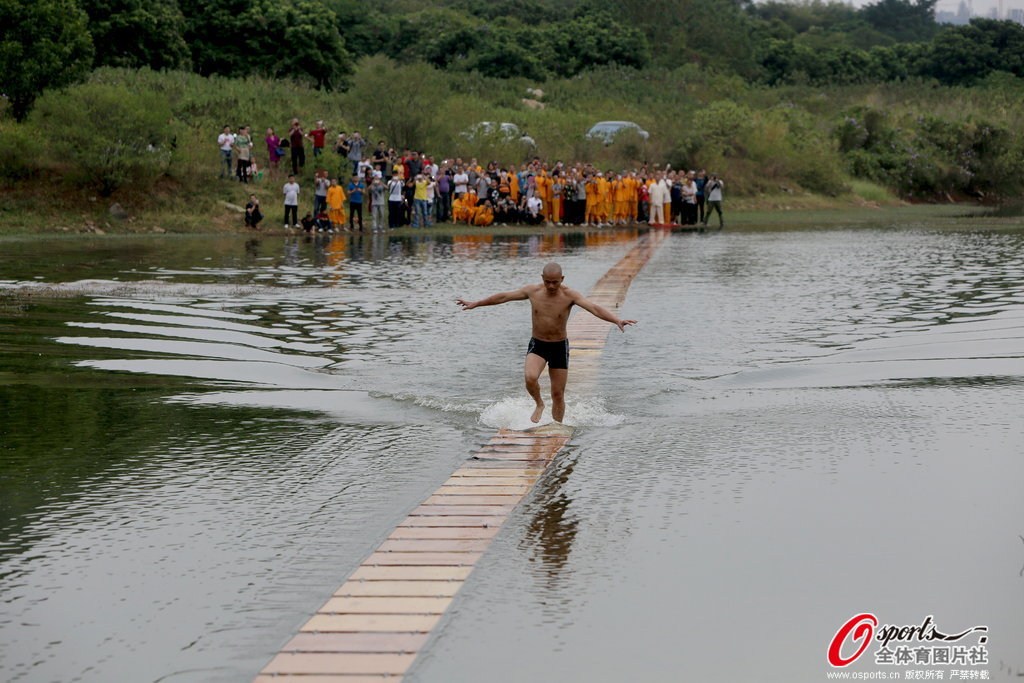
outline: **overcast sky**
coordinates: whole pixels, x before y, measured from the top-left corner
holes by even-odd
[[[997,0],[974,0],[973,5],[975,15],[986,16],[990,8],[997,7]],[[939,0],[935,8],[940,11],[957,11],[961,0]],[[1024,0],[1004,0],[1004,8],[1007,13],[1013,8],[1024,8]],[[854,6],[861,7],[868,4],[872,4],[876,0],[853,0]]]

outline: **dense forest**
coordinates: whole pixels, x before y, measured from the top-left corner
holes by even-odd
[[[386,3],[355,0],[0,0],[0,181],[9,189],[51,172],[109,195],[126,186],[147,187],[169,180],[188,185],[190,175],[205,169],[208,141],[224,123],[284,126],[292,115],[329,120],[334,128],[372,126],[392,144],[471,154],[459,132],[479,120],[513,121],[528,130],[545,158],[587,159],[615,165],[647,162],[715,166],[739,181],[731,187],[748,194],[799,190],[835,196],[863,180],[909,198],[1011,197],[1024,186],[1024,104],[1024,25],[979,18],[962,27],[935,23],[934,0],[878,0],[859,9],[836,1],[656,0],[392,0]],[[628,139],[607,148],[582,139],[581,131],[597,119],[633,119],[652,133],[649,143]],[[520,154],[499,140],[482,142],[481,154]]]

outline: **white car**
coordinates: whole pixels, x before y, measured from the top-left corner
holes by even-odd
[[[649,138],[649,133],[634,122],[628,121],[602,121],[593,125],[584,136],[589,139],[598,139],[604,142],[604,144],[611,144],[617,135],[625,131],[633,131],[645,141]]]
[[[462,134],[467,140],[473,140],[482,137],[496,137],[503,141],[510,142],[517,140],[527,146],[535,147],[536,143],[533,138],[523,133],[517,124],[509,122],[496,123],[489,121],[484,121],[476,124]]]

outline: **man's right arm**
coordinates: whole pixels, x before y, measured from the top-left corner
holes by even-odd
[[[525,300],[529,298],[525,287],[518,290],[498,293],[477,301],[468,301],[461,299],[456,300],[457,304],[461,306],[464,310],[470,310],[477,307],[496,305],[518,300]]]

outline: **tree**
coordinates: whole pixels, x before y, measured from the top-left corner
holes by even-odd
[[[19,121],[25,118],[37,97],[46,89],[59,88],[79,80],[87,74],[93,62],[93,43],[87,29],[87,16],[73,0],[0,0],[0,93],[7,98],[13,114]]]
[[[399,148],[423,149],[434,134],[437,126],[437,112],[448,95],[448,84],[433,68],[423,63],[408,65],[397,65],[391,60],[381,55],[363,59],[353,81],[352,86],[347,95],[353,109],[354,119],[371,125],[392,145]]]
[[[89,29],[96,47],[95,65],[135,68],[148,67],[156,70],[189,68],[191,61],[189,49],[184,39],[185,20],[176,0],[79,0],[89,17]]]
[[[463,61],[477,45],[483,24],[466,14],[447,9],[426,9],[400,18],[388,54],[404,63],[421,60],[442,68],[456,62]]]
[[[861,12],[865,20],[880,32],[900,41],[908,42],[929,40],[938,32],[939,26],[935,21],[934,9],[938,0],[880,0],[863,8]]]
[[[326,4],[336,15],[338,29],[350,54],[356,59],[385,51],[395,31],[394,21],[391,15],[385,14],[375,5],[366,3],[365,0],[326,0]]]
[[[575,17],[567,23],[555,23],[545,27],[544,38],[553,48],[553,61],[546,66],[552,75],[565,76],[574,75],[587,68],[607,64],[615,64],[638,68],[646,66],[650,60],[650,51],[645,37],[639,29],[619,23],[607,12],[601,11]]]
[[[195,69],[202,75],[244,76],[255,73],[307,82],[325,89],[343,86],[346,77],[351,73],[353,64],[338,30],[337,18],[329,7],[316,0],[179,0],[186,19],[185,39],[192,47],[192,57]]]

